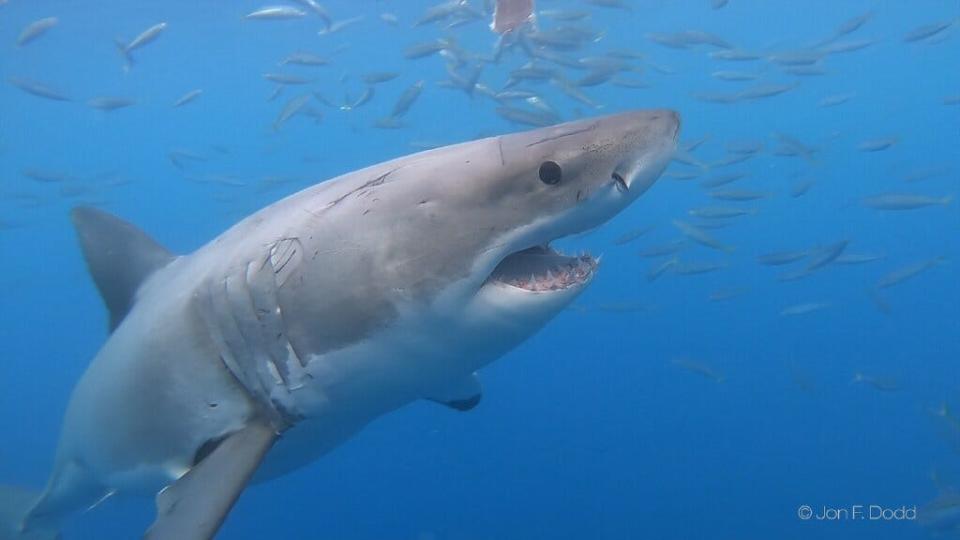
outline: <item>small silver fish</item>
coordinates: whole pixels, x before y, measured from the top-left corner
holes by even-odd
[[[759,211],[753,207],[749,209],[722,207],[701,207],[688,210],[688,214],[692,216],[704,219],[726,219],[748,215],[754,215]]]
[[[616,238],[613,244],[619,246],[624,245],[634,241],[640,237],[645,235],[655,228],[651,225],[631,230]]]
[[[745,72],[731,71],[722,71],[715,71],[710,74],[713,77],[720,80],[734,82],[755,80],[761,77],[757,74]]]
[[[162,32],[167,28],[167,22],[160,22],[147,29],[134,38],[131,42],[126,45],[126,52],[127,54],[152,42],[157,39]]]
[[[331,35],[339,32],[364,20],[364,16],[356,16],[350,18],[332,22],[325,28],[318,31],[318,35]]]
[[[724,376],[711,367],[703,363],[686,358],[676,358],[670,361],[671,363],[687,371],[704,377],[716,383],[723,383],[726,379]]]
[[[846,253],[837,257],[832,264],[855,265],[869,263],[883,259],[885,256],[881,254],[863,253]]]
[[[838,94],[827,96],[821,99],[817,104],[818,107],[824,108],[836,106],[843,104],[847,102],[857,95],[853,91],[848,93]]]
[[[858,144],[857,149],[866,152],[875,152],[885,150],[896,144],[899,140],[897,137],[888,137],[886,138],[875,139],[864,141]]]
[[[851,18],[845,21],[840,25],[837,28],[834,32],[833,37],[836,38],[852,33],[860,28],[870,20],[871,20],[874,15],[874,11],[870,11]]]
[[[932,197],[923,195],[907,194],[884,194],[865,198],[862,202],[865,207],[881,210],[909,210],[923,208],[933,206],[945,206],[950,204],[954,198],[953,194],[941,197]]]
[[[794,89],[800,85],[796,84],[764,84],[751,87],[742,91],[737,94],[738,99],[743,100],[751,100],[767,98],[779,95]]]
[[[175,108],[183,106],[193,101],[199,97],[203,93],[203,89],[195,89],[188,92],[174,102],[173,107]]]
[[[769,265],[776,266],[783,265],[795,262],[808,256],[810,251],[804,250],[801,251],[790,251],[770,253],[759,255],[757,258],[757,262],[764,265]]]
[[[338,108],[344,111],[348,111],[356,109],[367,103],[373,99],[375,91],[373,86],[367,86],[362,94],[356,99],[351,101],[349,100]]]
[[[804,65],[787,67],[784,71],[789,74],[797,76],[819,76],[827,74],[826,70],[822,65],[816,64]]]
[[[708,53],[709,57],[714,59],[730,61],[753,61],[758,60],[763,57],[761,55],[738,49],[727,49]]]
[[[814,179],[801,179],[791,187],[790,195],[794,198],[797,198],[804,195],[812,188],[815,183]]]
[[[22,171],[23,175],[32,180],[43,183],[57,183],[70,181],[74,179],[74,177],[66,173],[59,171],[44,170],[31,168]]]
[[[943,21],[921,26],[912,30],[905,35],[903,39],[904,42],[909,43],[925,40],[939,34],[949,28],[953,23],[953,21]]]
[[[745,287],[731,287],[728,288],[716,290],[711,293],[708,298],[710,301],[717,302],[729,300],[741,296],[749,291],[749,289]]]
[[[847,247],[849,243],[846,239],[833,244],[827,245],[816,249],[811,252],[811,259],[805,269],[805,271],[810,272],[823,267],[831,263],[841,255]]]
[[[321,66],[329,64],[331,62],[328,58],[304,51],[298,51],[290,54],[280,61],[280,66],[285,66],[291,64],[306,66]]]
[[[691,224],[678,220],[673,220],[672,223],[678,229],[688,238],[704,246],[726,252],[732,252],[736,248],[724,244],[705,231]]]
[[[399,129],[405,126],[403,125],[402,119],[390,116],[389,117],[381,118],[375,121],[374,127],[381,129]]]
[[[16,44],[18,47],[26,45],[43,35],[50,29],[57,25],[59,21],[57,17],[46,17],[33,22],[26,27],[20,34],[17,39]]]
[[[325,26],[329,28],[333,22],[332,18],[326,8],[321,5],[315,0],[297,0],[298,3],[308,8],[324,22]]]
[[[518,124],[536,127],[544,127],[556,124],[559,119],[554,115],[540,111],[533,111],[511,107],[504,106],[495,108],[495,111],[498,115],[507,120]]]
[[[282,20],[306,17],[307,13],[301,9],[290,6],[267,6],[255,10],[244,16],[245,19],[256,20]]]
[[[421,80],[416,82],[405,90],[398,99],[393,108],[390,116],[394,118],[399,118],[406,114],[417,99],[421,94],[425,86],[425,81]]]
[[[852,383],[857,384],[865,384],[870,386],[877,390],[887,392],[891,392],[900,390],[900,386],[895,379],[888,377],[879,377],[867,375],[857,372],[854,376]]]
[[[645,248],[638,252],[638,256],[646,258],[652,258],[674,254],[686,248],[687,244],[684,240],[676,240],[668,243],[652,246]]]
[[[611,80],[618,70],[593,70],[574,82],[575,86],[584,87],[591,87],[606,83]]]
[[[591,16],[590,12],[586,11],[560,10],[561,9],[546,9],[538,11],[538,16],[551,19],[556,21],[567,22],[578,21],[589,18]]]
[[[267,80],[278,84],[287,85],[301,85],[313,83],[313,79],[308,79],[300,76],[280,73],[266,73],[262,76]]]
[[[417,44],[408,47],[403,54],[406,59],[418,59],[435,54],[446,49],[451,46],[450,42],[444,39],[439,39],[431,41]]]
[[[785,51],[769,55],[767,59],[776,64],[787,66],[810,65],[818,62],[826,55],[822,51],[807,49],[800,49],[802,50]]]
[[[87,101],[87,105],[93,108],[108,112],[127,107],[136,104],[134,100],[128,98],[104,96],[105,97],[96,97]]]
[[[399,76],[399,72],[371,72],[361,76],[361,80],[366,84],[373,85],[391,81]]]
[[[156,40],[168,26],[166,22],[160,22],[143,31],[131,41],[125,44],[122,40],[114,40],[118,51],[124,59],[124,70],[129,71],[134,64],[134,60],[132,52]]]
[[[735,173],[728,173],[714,176],[700,182],[699,186],[706,188],[714,188],[729,184],[741,179],[747,176],[747,173],[737,172]]]
[[[876,289],[882,289],[894,286],[923,273],[928,270],[944,262],[945,258],[941,256],[915,263],[891,272],[880,278],[876,284]]]
[[[780,311],[780,316],[795,316],[807,314],[827,308],[830,304],[823,302],[808,302],[786,307]]]
[[[727,267],[727,263],[709,262],[678,262],[674,269],[674,272],[679,275],[698,275],[713,272]]]
[[[651,267],[646,276],[647,282],[653,282],[665,273],[674,268],[678,263],[678,259],[672,258],[655,265]]]
[[[862,39],[853,41],[837,42],[824,46],[818,49],[821,52],[829,54],[837,54],[857,51],[868,47],[876,43],[876,40],[870,39]]]
[[[17,77],[9,77],[8,82],[12,85],[29,94],[46,99],[57,101],[71,101],[70,97],[46,85],[35,80]]]
[[[729,153],[724,157],[710,164],[711,167],[721,167],[741,163],[753,158],[756,154],[754,153]]]
[[[757,140],[743,140],[739,141],[732,141],[726,144],[726,149],[728,153],[742,155],[751,155],[756,154],[762,151],[764,147],[764,142]]]
[[[930,179],[948,174],[952,168],[949,165],[941,164],[939,165],[925,166],[911,170],[903,175],[903,180],[909,182],[916,182]]]
[[[621,9],[623,10],[632,11],[633,7],[624,0],[584,0],[586,3],[595,5],[600,7]]]
[[[274,122],[272,127],[274,131],[278,131],[287,121],[301,111],[307,104],[311,98],[311,94],[305,94],[293,98],[288,101],[281,110]]]

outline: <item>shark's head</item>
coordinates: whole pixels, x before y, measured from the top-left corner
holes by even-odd
[[[345,348],[391,330],[403,343],[391,345],[399,357],[401,347],[417,357],[426,347],[449,354],[451,347],[485,346],[487,361],[525,339],[571,302],[592,281],[598,262],[589,255],[566,256],[551,248],[552,241],[595,228],[619,213],[650,188],[672,157],[679,128],[679,116],[671,110],[647,110],[577,121],[541,129],[468,142],[396,159],[320,184],[252,217],[234,231],[238,242],[251,243],[252,228],[266,236],[253,244],[279,241],[286,246],[294,235],[304,265],[284,264],[281,300],[293,346],[304,354],[321,354]],[[448,323],[448,333],[437,327]],[[265,220],[277,226],[260,226]]]
[[[617,214],[649,189],[660,175],[673,154],[679,127],[679,116],[669,109],[625,113],[602,118],[572,122],[538,130],[502,136],[497,139],[501,161],[481,189],[489,195],[489,201],[509,209],[513,226],[499,238],[487,257],[478,259],[481,274],[492,260],[497,262],[485,282],[490,285],[505,285],[532,293],[543,293],[584,286],[597,263],[589,256],[569,257],[560,255],[549,246],[552,241],[597,227]]]
[[[495,138],[495,160],[487,165],[480,178],[458,183],[456,193],[473,205],[462,205],[461,220],[475,227],[497,228],[497,232],[478,254],[459,294],[472,294],[466,319],[479,327],[494,328],[502,338],[515,333],[514,341],[524,339],[571,302],[592,281],[599,262],[589,254],[564,255],[550,244],[561,238],[594,229],[618,214],[652,186],[673,156],[680,124],[679,114],[670,110],[647,110],[567,123],[551,127]]]

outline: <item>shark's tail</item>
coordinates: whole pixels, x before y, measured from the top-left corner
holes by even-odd
[[[22,531],[23,520],[39,498],[39,492],[13,486],[0,486],[0,540],[47,540],[60,539],[59,531],[37,530]]]

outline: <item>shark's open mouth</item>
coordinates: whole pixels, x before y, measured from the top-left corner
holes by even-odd
[[[489,280],[533,292],[541,292],[562,290],[583,285],[590,281],[598,265],[597,260],[586,254],[575,256],[565,256],[547,245],[533,247],[508,255],[492,272]]]

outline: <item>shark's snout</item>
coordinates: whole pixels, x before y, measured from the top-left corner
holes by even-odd
[[[635,151],[627,153],[616,165],[611,174],[611,179],[619,192],[635,197],[642,195],[654,184],[667,163],[666,158],[674,151],[678,137],[681,123],[680,116],[676,111],[666,109],[662,110],[640,112],[627,118],[627,122],[633,125],[638,137],[646,137],[649,142],[645,145],[639,145]]]
[[[667,109],[663,111],[663,117],[668,130],[671,134],[671,139],[675,141],[677,140],[679,134],[681,123],[681,117],[679,113],[673,110]]]
[[[671,109],[659,109],[650,111],[641,111],[635,114],[643,116],[636,120],[645,124],[662,136],[675,141],[677,138],[680,130],[681,120],[680,114],[676,111]]]

